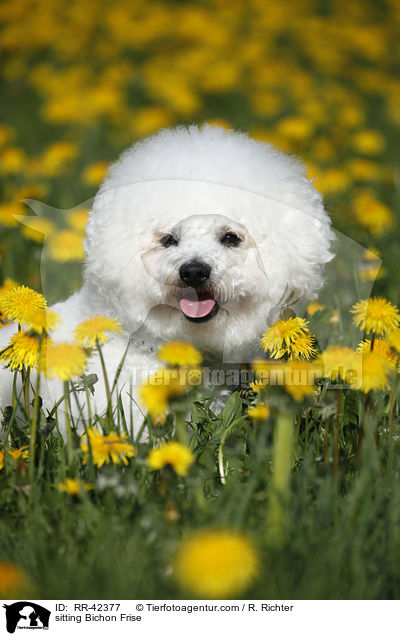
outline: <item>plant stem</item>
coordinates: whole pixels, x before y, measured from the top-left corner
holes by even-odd
[[[31,485],[33,484],[35,465],[36,439],[37,435],[38,422],[39,424],[40,411],[39,407],[40,401],[39,397],[40,389],[40,363],[42,351],[42,347],[40,342],[39,347],[39,361],[36,380],[35,389],[34,401],[33,406],[33,413],[30,437],[29,462],[29,480]]]
[[[30,417],[29,392],[30,370],[26,369],[24,374],[23,387],[24,400],[24,404],[26,415],[26,416],[29,420]]]
[[[339,444],[343,418],[343,409],[344,397],[342,389],[338,389],[337,396],[337,402],[336,421],[334,441],[334,447],[333,470],[335,478],[337,478],[339,469]]]
[[[17,410],[16,409],[16,388],[18,375],[18,371],[17,369],[14,373],[13,383],[12,396],[12,403],[13,411]]]
[[[271,491],[269,503],[269,512],[268,523],[269,521],[268,536],[272,543],[279,544],[283,543],[285,531],[287,514],[287,507],[289,499],[289,487],[291,470],[292,452],[293,424],[292,414],[285,413],[279,415],[276,422],[274,452],[273,458]]]
[[[65,400],[66,396],[64,392],[64,395],[57,401],[52,409],[48,414],[48,417],[53,417],[55,414],[58,408],[62,403]]]
[[[395,388],[391,388],[388,406],[388,428],[389,444],[390,448],[392,447],[393,437],[393,420],[394,410],[396,402],[397,397],[399,392],[400,384],[398,381]]]
[[[88,421],[89,429],[92,425],[92,416],[90,402],[90,396],[88,387],[85,381],[85,390],[87,403],[88,417]]]
[[[189,438],[187,430],[187,426],[185,420],[181,414],[176,414],[175,422],[176,428],[176,436],[178,440],[181,444],[185,446],[189,446]]]
[[[375,332],[372,332],[371,339],[370,347],[370,351],[373,351],[374,349],[375,338],[376,336]]]
[[[235,420],[227,427],[222,436],[219,447],[218,454],[218,462],[220,478],[222,484],[226,485],[226,478],[223,459],[223,448],[226,440],[228,436],[233,429],[240,421],[244,420],[248,417],[246,415],[240,417]]]
[[[13,424],[16,417],[17,408],[16,401],[16,385],[18,377],[18,370],[16,370],[14,374],[13,380],[12,397],[12,414],[9,421],[6,431],[5,436],[5,445],[7,446],[11,441],[11,429]]]
[[[67,452],[68,466],[70,467],[72,464],[73,453],[72,450],[72,434],[71,427],[69,410],[70,406],[69,399],[69,382],[65,380],[64,385],[64,391],[65,407],[66,405],[65,412],[66,427],[67,437]]]
[[[323,460],[326,465],[327,462],[329,457],[330,427],[330,418],[327,418],[325,427],[325,431],[323,447]]]
[[[147,422],[145,417],[144,419],[139,430],[134,443],[137,444],[138,444],[147,425]],[[131,433],[131,438],[132,436],[132,431]]]
[[[364,436],[365,430],[365,421],[369,413],[372,394],[372,391],[370,391],[365,395],[364,416],[360,423],[358,439],[356,455],[356,463],[358,467],[360,465],[362,444]]]
[[[113,415],[112,408],[111,395],[109,383],[106,368],[104,359],[101,347],[97,339],[96,343],[96,347],[99,354],[103,374],[106,393],[107,401],[107,415],[109,420],[109,424],[112,429],[113,427]]]
[[[388,412],[388,431],[390,445],[392,443],[393,431],[393,416],[395,403],[396,391],[395,392],[392,388],[389,399]]]

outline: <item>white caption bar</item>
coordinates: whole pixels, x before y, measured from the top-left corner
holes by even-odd
[[[114,634],[161,634],[165,636],[184,636],[203,633],[206,629],[210,635],[221,634],[228,630],[230,636],[242,635],[253,629],[252,634],[268,634],[278,636],[290,633],[302,636],[337,636],[342,633],[361,633],[366,636],[385,631],[391,633],[398,620],[400,608],[400,601],[262,601],[258,600],[214,601],[151,601],[147,600],[119,601],[66,601],[27,601],[1,601],[0,612],[0,633],[26,636],[34,631],[40,636],[40,631],[46,634]]]

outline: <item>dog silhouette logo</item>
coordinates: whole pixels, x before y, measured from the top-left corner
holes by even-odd
[[[45,608],[37,604],[30,601],[20,601],[9,605],[5,604],[3,606],[6,611],[6,623],[7,631],[12,634],[17,629],[48,629],[49,621],[51,612]]]

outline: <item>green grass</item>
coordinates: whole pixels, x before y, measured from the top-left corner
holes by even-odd
[[[246,532],[253,539],[260,556],[260,571],[256,582],[246,593],[249,598],[335,599],[398,599],[400,587],[400,450],[398,441],[388,439],[385,414],[378,423],[375,416],[367,420],[359,465],[355,460],[358,429],[349,423],[354,407],[364,402],[364,395],[348,392],[345,402],[345,418],[341,436],[339,470],[336,475],[333,466],[333,434],[335,414],[321,420],[321,394],[295,418],[290,489],[282,500],[283,515],[277,534],[270,538],[273,483],[271,467],[274,450],[274,430],[279,411],[274,405],[277,397],[291,417],[293,407],[277,388],[279,396],[270,395],[273,413],[268,421],[259,423],[241,420],[227,438],[224,448],[224,463],[227,475],[225,486],[221,483],[217,459],[222,434],[249,404],[235,392],[220,416],[214,416],[204,400],[194,403],[191,430],[191,447],[197,459],[187,477],[178,477],[170,468],[152,473],[146,463],[150,442],[137,444],[137,455],[127,466],[107,465],[100,469],[80,463],[78,440],[74,435],[74,473],[95,484],[95,488],[79,498],[58,491],[55,485],[64,478],[68,468],[63,440],[44,433],[38,439],[36,477],[31,487],[23,466],[16,467],[10,458],[8,468],[0,474],[0,559],[10,560],[24,568],[33,581],[38,598],[122,598],[187,598],[187,592],[179,588],[170,573],[171,560],[181,538],[202,527],[228,527]],[[384,396],[376,395],[372,413],[384,412]],[[325,396],[325,411],[329,413],[326,402],[335,401],[336,390]],[[173,520],[167,515],[172,506],[178,514]],[[397,433],[399,418],[396,412],[394,424]]]

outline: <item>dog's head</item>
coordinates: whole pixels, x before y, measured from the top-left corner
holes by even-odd
[[[122,321],[127,332],[134,332],[144,324],[151,337],[190,340],[202,349],[217,353],[247,349],[256,346],[262,333],[289,303],[300,297],[313,297],[322,283],[322,267],[331,257],[329,247],[332,236],[321,198],[304,176],[302,166],[266,145],[255,142],[243,135],[209,128],[203,129],[192,128],[163,132],[144,144],[136,146],[117,163],[96,198],[87,231],[86,279],[93,296],[101,299],[100,305]]]

